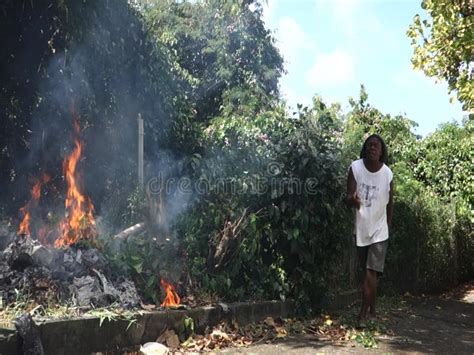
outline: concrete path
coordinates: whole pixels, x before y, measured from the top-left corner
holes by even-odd
[[[393,304],[384,304],[381,308],[379,318],[375,321],[377,332],[373,333],[377,343],[377,348],[367,349],[359,342],[352,340],[337,342],[322,339],[316,335],[306,334],[291,336],[270,344],[256,344],[246,348],[237,349],[233,348],[225,349],[220,353],[233,354],[302,354],[339,353],[407,353],[411,354],[426,353],[474,354],[474,281],[463,286],[460,292],[454,292],[448,295],[435,297],[404,297]],[[355,316],[357,311],[355,307],[340,312],[339,316],[348,319]]]

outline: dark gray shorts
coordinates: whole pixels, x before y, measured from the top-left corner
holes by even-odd
[[[383,273],[385,260],[388,244],[388,240],[376,243],[367,246],[361,247],[357,247],[357,252],[360,265],[363,270],[368,269],[374,270],[380,273]]]

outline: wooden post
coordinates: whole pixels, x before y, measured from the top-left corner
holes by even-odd
[[[144,184],[144,131],[143,118],[142,120],[141,115],[139,112],[138,117],[138,184],[140,189],[143,190]]]

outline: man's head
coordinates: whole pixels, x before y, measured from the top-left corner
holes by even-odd
[[[387,148],[385,143],[383,139],[377,134],[373,134],[366,139],[363,145],[360,155],[360,159],[365,159],[383,162],[383,163],[388,164],[388,159]]]

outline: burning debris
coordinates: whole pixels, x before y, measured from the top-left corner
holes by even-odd
[[[141,303],[138,294],[132,281],[119,277],[113,278],[106,265],[104,256],[95,248],[84,249],[74,246],[64,249],[57,249],[42,245],[37,241],[30,238],[15,238],[0,255],[0,287],[7,304],[16,300],[19,291],[23,292],[38,304],[47,305],[54,303],[63,302],[82,307],[94,307],[107,306],[113,303],[125,308],[137,307]]]
[[[161,307],[176,307],[180,306],[181,299],[180,298],[175,289],[173,285],[161,278],[160,283],[161,285],[164,289],[166,293],[166,297],[161,305]]]
[[[20,296],[26,300],[25,311],[56,304],[66,304],[85,310],[89,308],[106,307],[112,305],[123,308],[134,308],[142,304],[134,282],[114,273],[107,264],[104,256],[96,247],[97,228],[94,213],[94,206],[90,198],[85,193],[79,164],[82,158],[84,146],[80,138],[79,117],[71,104],[74,148],[63,160],[63,175],[67,185],[64,217],[56,219],[50,211],[44,221],[45,208],[41,209],[41,196],[47,193],[46,185],[51,183],[51,177],[45,173],[33,181],[30,200],[20,209],[21,221],[16,234],[0,225],[0,299],[5,300],[7,305],[18,301]],[[181,307],[181,299],[172,284],[162,278],[160,283],[166,295],[161,307]],[[118,246],[131,235],[139,234],[147,230],[144,222],[121,232],[114,240]]]
[[[33,210],[37,208],[41,193],[41,189],[42,185],[48,182],[50,178],[47,174],[43,173],[41,179],[35,181],[34,185],[31,191],[31,198],[28,202],[24,207],[20,208],[20,213],[22,214],[23,218],[19,226],[18,235],[24,235],[30,237],[31,235],[30,225],[31,221],[31,214]]]
[[[94,306],[104,306],[117,303],[124,307],[136,307],[139,303],[139,298],[134,285],[131,281],[120,279],[112,281],[104,275],[109,275],[103,255],[96,248],[82,249],[76,246],[70,247],[81,240],[93,241],[97,234],[95,222],[93,215],[94,207],[89,197],[83,193],[81,177],[77,167],[82,155],[83,147],[79,137],[80,129],[78,117],[72,105],[72,112],[74,127],[74,150],[63,161],[63,171],[67,184],[67,194],[65,202],[66,214],[56,227],[52,226],[48,231],[48,226],[41,221],[37,223],[32,218],[39,207],[42,186],[50,181],[50,177],[43,173],[40,179],[36,179],[32,188],[30,201],[20,209],[22,219],[15,239],[8,237],[9,243],[4,245],[0,258],[0,285],[7,303],[14,300],[19,289],[25,292],[36,302],[40,304],[62,301],[69,301],[73,304],[83,307]],[[51,235],[55,236],[54,240],[48,239]],[[54,247],[48,246],[54,241]]]
[[[19,236],[30,237],[34,235],[44,244],[50,244],[54,241],[54,246],[58,248],[63,248],[73,244],[81,240],[94,240],[97,234],[95,219],[93,215],[94,207],[89,197],[83,193],[83,189],[81,175],[78,169],[78,163],[82,157],[83,145],[80,139],[80,131],[79,118],[74,108],[71,104],[74,132],[73,136],[74,144],[74,150],[63,160],[63,171],[64,177],[67,183],[67,192],[65,202],[66,213],[64,217],[57,226],[50,226],[42,221],[34,221],[32,217],[39,207],[42,186],[49,182],[52,179],[44,172],[40,179],[34,179],[34,185],[31,191],[31,198],[25,206],[19,209],[22,219],[17,233]],[[32,225],[38,225],[35,229],[36,234],[32,232]]]
[[[112,282],[106,275],[111,275],[106,266],[104,256],[95,248],[82,249],[74,245],[82,240],[94,241],[97,234],[95,220],[93,215],[94,207],[89,197],[83,193],[81,174],[78,170],[78,163],[82,156],[83,146],[81,141],[79,119],[72,104],[71,108],[74,128],[74,150],[63,160],[63,171],[67,186],[67,193],[65,203],[66,215],[56,226],[44,223],[38,215],[42,187],[52,179],[44,172],[40,179],[35,179],[31,192],[31,198],[25,206],[20,209],[22,217],[15,239],[7,229],[0,230],[5,236],[0,239],[8,241],[1,245],[3,251],[0,255],[0,285],[7,303],[15,298],[15,292],[22,290],[31,296],[37,302],[41,304],[60,301],[70,301],[74,304],[82,307],[93,306],[105,306],[115,302],[124,307],[136,307],[139,303],[139,298],[134,285],[130,280],[116,279]]]
[[[88,239],[92,239],[97,235],[95,221],[93,215],[94,207],[89,197],[84,195],[81,191],[80,184],[81,183],[80,176],[77,171],[77,165],[82,153],[82,144],[79,138],[80,128],[78,118],[73,107],[74,131],[75,135],[74,139],[75,147],[73,151],[63,162],[63,172],[66,178],[68,187],[67,196],[65,204],[67,215],[60,223],[62,236],[54,242],[56,247],[62,247],[73,244],[79,240]]]

